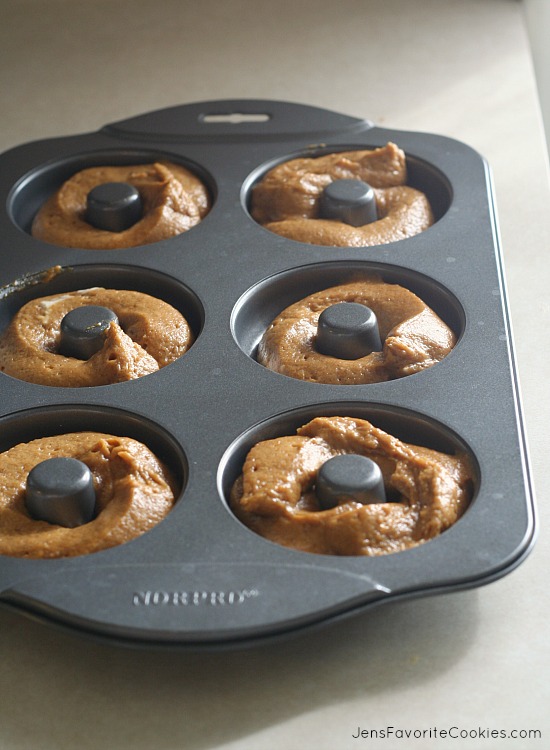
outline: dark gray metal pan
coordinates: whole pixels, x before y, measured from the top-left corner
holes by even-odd
[[[163,298],[185,313],[199,338],[184,357],[155,374],[127,383],[79,390],[37,386],[1,374],[0,450],[45,435],[89,429],[126,434],[144,441],[174,469],[182,490],[171,514],[153,530],[126,545],[86,556],[49,561],[0,557],[0,600],[6,606],[81,633],[133,645],[211,648],[257,643],[331,621],[395,599],[479,586],[508,573],[525,557],[533,544],[536,524],[490,172],[485,160],[465,144],[437,135],[380,129],[369,122],[319,109],[283,102],[238,100],[203,102],[155,112],[107,126],[97,133],[28,143],[0,156],[1,213],[0,328],[28,298],[94,286],[137,289]],[[443,535],[413,550],[375,558],[335,557],[303,553],[277,546],[246,529],[228,510],[227,495],[248,450],[257,440],[290,433],[316,415],[360,416],[406,441],[448,451],[467,450],[476,469],[475,497],[464,517]],[[361,386],[334,386],[296,381],[263,368],[254,359],[256,345],[266,326],[285,306],[312,292],[374,271],[415,291],[452,327],[460,340],[451,354],[433,368],[397,381]],[[410,183],[426,191],[438,221],[421,235],[383,246],[349,249],[309,246],[269,233],[253,221],[248,212],[249,189],[269,166],[297,155],[382,146],[391,139],[407,154]],[[30,237],[29,226],[38,207],[68,176],[87,165],[148,162],[161,155],[185,164],[205,179],[214,199],[212,211],[197,227],[173,239],[126,250],[96,251],[55,247]],[[58,264],[63,271],[46,283],[45,271]]]

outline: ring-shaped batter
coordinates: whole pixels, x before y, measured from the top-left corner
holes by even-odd
[[[434,220],[429,201],[422,192],[406,185],[407,173],[405,153],[392,142],[383,147],[373,150],[334,153],[322,157],[293,159],[270,170],[252,190],[251,216],[270,231],[300,242],[326,246],[359,247],[385,244],[416,235],[431,226]],[[324,188],[333,181],[340,179],[358,179],[368,183],[374,189],[378,220],[360,227],[355,227],[339,221],[321,218],[319,210],[319,201]]]
[[[24,381],[50,386],[71,387],[99,386],[131,380],[152,373],[169,364],[185,353],[193,342],[193,335],[188,323],[181,313],[164,301],[138,291],[92,288],[38,298],[30,301],[18,311],[0,338],[0,371]],[[118,316],[119,324],[112,322],[106,332],[103,347],[87,361],[59,355],[60,329],[62,318],[71,310],[85,305],[99,305],[110,309]]]
[[[184,167],[168,162],[158,162],[151,164],[120,166],[91,167],[78,172],[65,182],[53,196],[46,201],[34,218],[31,231],[34,237],[59,246],[101,250],[125,248],[152,243],[181,234],[200,222],[210,209],[210,197],[205,185],[198,177]],[[112,232],[96,228],[86,221],[86,206],[88,193],[97,186],[109,182],[126,182],[138,189],[143,205],[143,217],[128,229],[120,232]]]
[[[0,554],[19,557],[40,558],[55,558],[87,554],[112,547],[131,540],[149,530],[166,516],[175,502],[176,486],[169,470],[145,445],[133,439],[94,432],[81,432],[42,438],[18,445],[0,454]],[[96,494],[96,517],[91,521],[75,528],[67,528],[31,518],[25,504],[25,486],[28,474],[37,464],[52,457],[72,457],[85,463],[92,472]]]
[[[260,363],[277,372],[298,379],[314,382],[346,385],[365,384],[401,378],[432,366],[448,355],[456,342],[455,334],[423,301],[410,291],[398,285],[385,283],[377,274],[359,280],[320,291],[297,302],[282,311],[266,330],[259,344],[257,358]],[[356,302],[371,308],[377,317],[383,349],[354,360],[341,359],[317,352],[315,345],[319,315],[326,308],[339,302]]]
[[[295,436],[286,436],[258,443],[248,453],[241,475],[233,485],[229,504],[237,517],[253,531],[273,542],[305,552],[334,555],[361,555],[374,556],[402,551],[434,538],[455,523],[465,511],[472,497],[473,475],[468,458],[464,455],[451,456],[434,450],[404,443],[364,420],[345,417],[319,417],[300,428]],[[388,502],[365,505],[345,500],[332,509],[321,510],[315,494],[316,475],[321,465],[332,456],[350,453],[366,456],[378,464],[383,476]]]

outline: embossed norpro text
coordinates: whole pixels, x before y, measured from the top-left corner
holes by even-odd
[[[242,604],[246,601],[259,596],[260,592],[256,589],[244,590],[214,591],[195,590],[189,591],[177,591],[149,590],[133,592],[133,606],[181,606],[185,607],[192,606],[228,606]]]

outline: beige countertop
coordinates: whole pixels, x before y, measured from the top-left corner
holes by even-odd
[[[389,128],[440,133],[466,142],[487,157],[494,175],[511,310],[541,526],[537,547],[524,564],[504,578],[481,589],[389,605],[318,632],[255,650],[207,655],[134,651],[84,641],[6,611],[0,611],[0,747],[4,750],[83,750],[270,749],[345,750],[353,748],[531,748],[548,746],[550,734],[550,642],[547,635],[550,612],[546,573],[549,567],[547,426],[550,417],[543,375],[550,367],[546,330],[549,321],[547,252],[550,245],[549,190],[545,147],[521,3],[514,0],[343,0],[336,2],[242,0],[190,2],[22,0],[4,4],[0,32],[0,151],[34,139],[92,131],[107,123],[159,108],[206,99],[241,98],[279,99],[304,103],[371,120]],[[433,731],[422,738],[353,739],[359,728]],[[543,739],[486,738],[479,730],[535,730],[543,732]],[[436,738],[433,732],[453,728],[479,734],[477,738]]]

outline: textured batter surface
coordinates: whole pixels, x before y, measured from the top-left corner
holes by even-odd
[[[197,224],[209,211],[210,199],[207,189],[199,178],[183,167],[169,162],[158,162],[144,165],[92,167],[76,173],[43,205],[34,218],[31,231],[34,237],[59,246],[102,250],[132,247],[152,243],[181,234]],[[138,189],[143,205],[143,217],[136,224],[121,232],[112,232],[95,228],[85,220],[87,194],[96,186],[109,182],[126,182]]]
[[[94,432],[81,432],[43,438],[19,444],[0,455],[0,554],[20,557],[53,558],[86,554],[115,546],[135,538],[153,527],[167,515],[175,502],[175,483],[168,470],[145,445],[133,439]],[[96,494],[96,517],[88,523],[75,528],[68,528],[33,519],[27,511],[25,504],[25,487],[28,474],[36,464],[53,457],[72,457],[85,463],[92,472]]]
[[[316,245],[358,247],[385,244],[410,237],[427,229],[433,222],[433,213],[424,193],[406,185],[407,173],[405,153],[393,143],[388,143],[385,147],[372,150],[341,152],[315,158],[298,158],[279,165],[268,172],[252,191],[251,212],[253,218],[274,233],[302,242]],[[359,179],[371,185],[375,192],[378,220],[360,227],[355,227],[339,221],[324,219],[319,214],[319,201],[325,187],[337,179]]]
[[[469,504],[473,489],[473,472],[466,456],[453,456],[429,449],[404,443],[364,420],[345,417],[318,417],[299,429],[297,434],[260,442],[249,451],[241,475],[232,488],[230,504],[237,517],[255,532],[276,543],[305,552],[333,555],[379,555],[397,552],[421,544],[443,532],[458,520]],[[324,462],[333,456],[347,453],[366,456],[378,464],[383,476],[388,502],[365,505],[355,502],[345,501],[328,510],[321,510],[315,494],[316,473]]]

